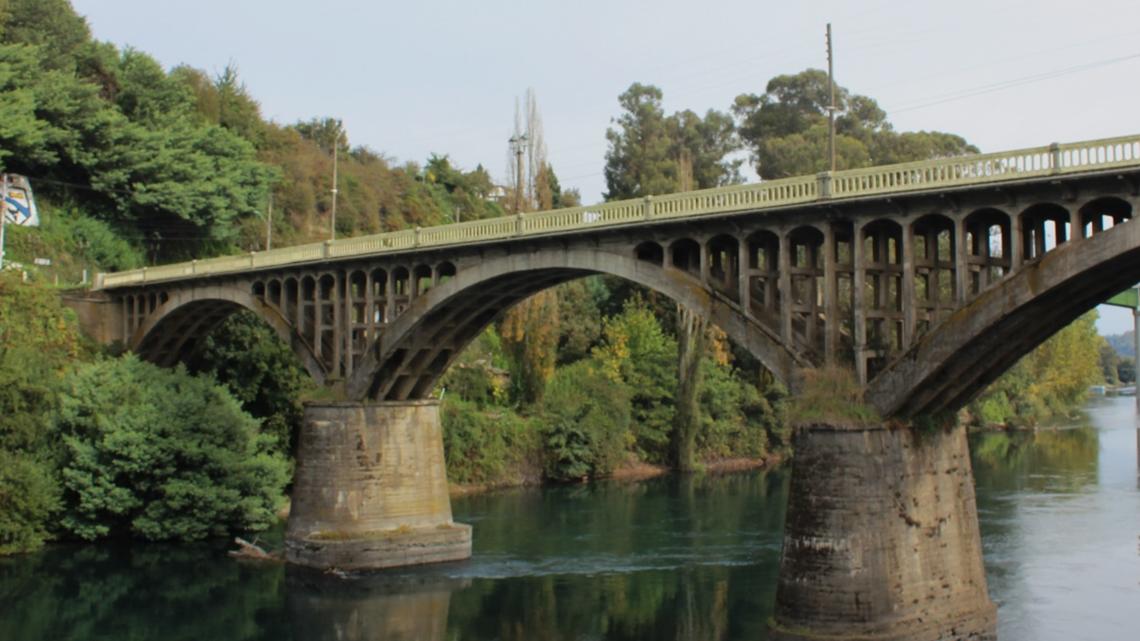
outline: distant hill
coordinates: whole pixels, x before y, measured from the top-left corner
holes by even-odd
[[[1122,357],[1134,358],[1134,331],[1128,331],[1124,333],[1107,336],[1105,338],[1114,350]]]

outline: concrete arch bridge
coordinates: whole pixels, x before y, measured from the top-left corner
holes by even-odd
[[[1129,224],[1140,202],[1140,135],[839,172],[463,223],[101,275],[91,292],[71,299],[88,331],[106,342],[119,341],[148,360],[168,366],[186,357],[213,326],[238,309],[252,310],[290,344],[317,383],[338,387],[348,402],[308,408],[290,526],[290,559],[303,564],[371,567],[448,559],[469,554],[470,530],[451,523],[432,388],[465,346],[506,309],[540,290],[591,274],[612,274],[658,291],[707,317],[787,383],[800,368],[834,365],[853,368],[869,402],[885,417],[902,421],[957,410],[1041,341],[1092,307],[1140,280],[1140,226]],[[800,436],[777,616],[778,629],[808,628],[815,634],[857,633],[882,638],[916,638],[960,628],[992,631],[993,607],[985,593],[968,459],[960,429],[919,448],[910,430],[821,426]],[[895,549],[909,544],[924,562],[902,561]],[[935,551],[930,527],[956,542]],[[415,530],[412,538],[375,535],[399,527]],[[866,492],[819,479],[852,479]],[[845,595],[846,605],[833,608],[836,594]],[[367,462],[350,452],[375,452]],[[811,586],[794,577],[819,577]],[[834,498],[821,509],[818,495]]]

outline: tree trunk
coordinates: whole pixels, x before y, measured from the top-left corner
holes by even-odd
[[[700,424],[699,405],[700,375],[700,363],[706,347],[708,322],[698,314],[678,304],[678,353],[679,357],[678,386],[676,397],[676,408],[671,443],[671,452],[674,464],[682,472],[694,471],[695,466],[695,438]]]

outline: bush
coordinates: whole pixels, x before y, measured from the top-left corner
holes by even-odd
[[[548,384],[545,396],[543,440],[545,459],[544,471],[547,477],[554,480],[577,480],[587,476],[596,477],[609,474],[623,458],[631,417],[630,393],[626,387],[607,378],[592,358],[558,369]]]
[[[151,540],[174,539],[189,541],[239,530],[263,529],[273,523],[288,476],[288,462],[278,454],[271,454],[272,438],[259,434],[257,422],[242,411],[228,391],[210,379],[190,376],[182,369],[164,370],[130,356],[116,360],[105,360],[82,366],[69,378],[60,403],[58,428],[64,444],[62,471],[65,507],[62,528],[84,539],[125,533]]]
[[[52,474],[51,465],[25,454],[0,449],[0,555],[35,550],[49,537],[49,520],[58,508],[59,500],[59,487]]]
[[[700,399],[701,409],[701,429],[697,436],[697,447],[701,459],[720,459],[730,457],[764,457],[768,451],[768,430],[776,425],[779,418],[774,408],[755,386],[736,377],[730,367],[707,358],[701,363],[704,370]]]
[[[448,478],[453,482],[467,484],[479,483],[486,484],[517,482],[528,476],[527,464],[535,459],[537,447],[536,430],[531,421],[516,414],[508,408],[491,406],[485,407],[477,401],[469,401],[449,395],[443,403],[441,419]]]

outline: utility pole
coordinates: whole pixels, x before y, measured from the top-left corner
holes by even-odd
[[[516,157],[516,195],[515,214],[521,213],[522,207],[523,181],[523,159],[526,144],[529,139],[527,134],[515,134],[509,140],[512,151]]]
[[[330,239],[335,241],[336,237],[336,232],[335,228],[338,191],[338,158],[340,126],[339,121],[335,128],[335,133],[333,143],[333,180],[331,192],[332,196],[331,218],[330,229]]]
[[[826,37],[828,68],[828,74],[830,98],[830,104],[828,109],[829,115],[829,147],[830,171],[835,173],[836,169],[835,126],[835,114],[836,110],[835,97],[835,85],[833,73],[833,49],[831,23],[827,23],[826,30]]]
[[[271,250],[272,217],[273,209],[273,194],[271,190],[268,195],[268,206],[266,220],[266,251]]]

